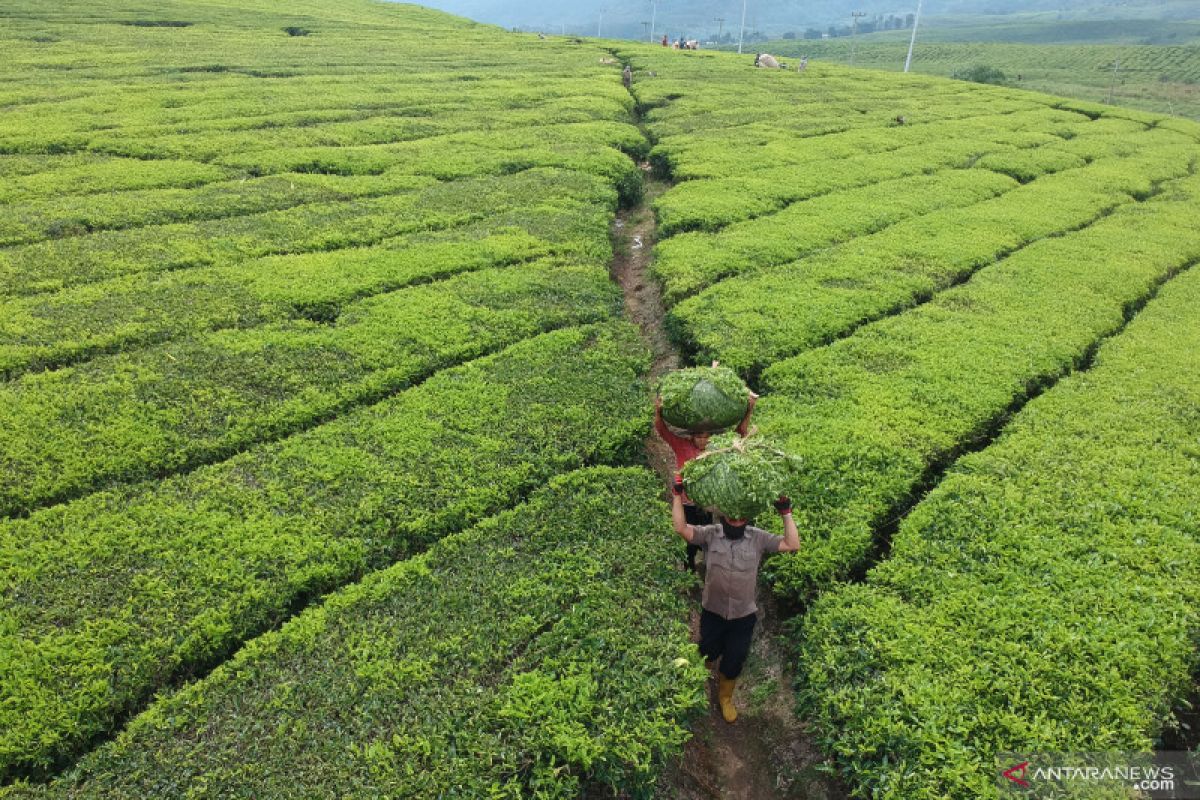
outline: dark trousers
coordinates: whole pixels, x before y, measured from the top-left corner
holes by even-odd
[[[693,504],[685,504],[684,509],[686,522],[691,525],[696,526],[707,525],[712,524],[712,515],[702,508]],[[695,558],[700,548],[691,544],[687,544],[687,561],[688,569],[695,572]]]
[[[734,679],[740,676],[749,651],[753,632],[758,616],[753,613],[744,617],[728,620],[706,609],[702,609],[700,624],[700,653],[710,662],[720,657],[721,661],[719,671],[725,678]]]

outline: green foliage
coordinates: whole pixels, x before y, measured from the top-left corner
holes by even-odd
[[[97,494],[0,524],[0,573],[8,593],[0,617],[0,652],[12,654],[0,692],[0,766],[5,771],[40,766],[73,751],[177,675],[214,662],[288,613],[289,607],[423,548],[513,502],[557,473],[592,463],[626,459],[638,448],[650,421],[640,378],[649,356],[631,326],[610,323],[546,334],[434,376],[422,385],[303,433],[157,484]]]
[[[969,67],[959,68],[953,72],[950,77],[954,79],[984,84],[1005,85],[1009,80],[1002,70],[994,66],[982,65],[973,65]]]
[[[336,250],[349,247],[374,244],[390,238],[451,228],[477,222],[514,206],[533,205],[561,183],[567,192],[575,194],[575,185],[589,181],[586,176],[559,181],[563,173],[552,170],[533,170],[519,174],[439,183],[406,193],[346,202],[314,203],[285,210],[264,212],[225,219],[159,225],[76,236],[0,250],[0,288],[13,295],[40,293],[135,273],[190,269],[210,265],[227,265],[262,256]],[[590,200],[599,203],[611,197],[611,189],[599,181],[590,181]],[[556,204],[569,205],[569,198]]]
[[[432,797],[451,791],[463,797],[576,798],[589,786],[649,798],[658,769],[689,735],[682,724],[706,704],[703,688],[707,675],[687,629],[684,592],[692,580],[672,567],[674,543],[658,479],[647,470],[594,468],[557,477],[516,508],[442,540],[425,554],[373,574],[272,633],[258,638],[206,679],[158,702],[110,744],[91,754],[62,779],[40,790],[17,791],[13,796],[140,798],[200,785],[219,795],[288,798],[300,796]]]
[[[1012,180],[980,170],[950,170],[929,175],[897,179],[832,193],[787,206],[779,212],[728,226],[715,233],[684,233],[665,240],[657,249],[653,272],[662,280],[665,299],[673,304],[722,279],[764,267],[786,263],[830,245],[872,233],[897,222],[941,208],[969,205],[1014,188]]]
[[[976,77],[961,74],[973,68],[993,71],[988,83],[999,83],[1100,104],[1111,99],[1115,106],[1099,106],[1106,113],[1126,114],[1135,109],[1200,119],[1200,105],[1192,88],[1200,79],[1200,49],[1180,41],[1195,35],[1197,22],[1153,20],[1123,20],[1093,21],[1104,38],[1119,38],[1123,42],[1093,43],[1076,42],[1074,26],[1086,27],[1089,22],[1040,22],[1012,27],[991,22],[984,27],[963,29],[958,27],[923,27],[911,67],[914,72],[976,81]],[[873,36],[853,42],[855,66],[898,72],[904,68],[909,38],[888,40]],[[807,53],[814,62],[849,63],[852,43],[844,39],[800,42],[779,41],[761,45],[770,52],[791,56]],[[1142,37],[1137,34],[1140,24],[1151,28]],[[989,66],[968,68],[962,66],[982,63]]]
[[[699,367],[672,371],[659,380],[657,391],[662,400],[662,416],[669,423],[686,431],[717,431],[735,426],[744,418],[748,407],[750,391],[736,373],[726,367]]]
[[[1200,257],[1200,246],[1187,221],[1200,197],[1200,184],[1193,176],[1159,199],[1122,209],[1083,231],[1038,243],[981,272],[963,286],[938,295],[928,304],[863,328],[840,342],[776,364],[763,374],[768,391],[755,409],[758,425],[805,461],[805,487],[794,494],[796,523],[811,534],[797,557],[770,569],[779,591],[806,600],[859,567],[874,552],[874,531],[900,512],[929,471],[952,461],[961,450],[984,439],[1012,408],[1083,360],[1096,341],[1121,327],[1126,309],[1145,299],[1157,284]]]
[[[607,228],[611,212],[605,207],[571,201],[570,173],[561,174],[557,196],[530,208],[517,204],[477,222],[442,231],[397,237],[370,247],[254,259],[225,266],[129,275],[50,294],[0,301],[0,370],[11,374],[27,369],[70,362],[123,347],[161,341],[218,328],[241,327],[298,317],[336,318],[340,307],[357,298],[485,268],[512,264],[552,255],[584,263],[604,264],[611,254]]]
[[[1133,157],[1098,161],[1081,168],[1047,176],[999,196],[961,209],[937,211],[848,242],[792,264],[764,268],[723,281],[676,305],[667,316],[674,335],[696,352],[698,362],[714,358],[751,376],[775,361],[842,336],[860,324],[911,305],[1038,240],[1086,226],[1120,206],[1152,192],[1156,182],[1187,174],[1189,149],[1167,142],[1173,134],[1148,132],[1146,149]]]
[[[1194,688],[1195,632],[1200,625],[1200,554],[1195,509],[1200,501],[1200,472],[1196,470],[1195,410],[1200,404],[1200,275],[1195,268],[1165,286],[1120,336],[1100,348],[1094,368],[1068,378],[1024,408],[994,445],[957,463],[949,476],[909,515],[894,538],[891,557],[869,575],[867,585],[840,587],[817,602],[805,621],[801,663],[805,705],[858,791],[882,798],[996,797],[993,756],[999,751],[1148,751]]]
[[[348,304],[330,325],[305,320],[199,335],[146,349],[99,358],[75,368],[29,375],[0,387],[0,450],[8,477],[0,485],[0,512],[9,514],[88,491],[115,481],[132,481],[225,457],[264,439],[276,437],[417,383],[437,370],[498,349],[550,329],[604,320],[613,316],[620,299],[605,270],[548,261],[466,274],[431,286],[418,286]]]
[[[1047,446],[1032,432],[1022,447],[1032,461],[998,465],[983,497],[953,476],[911,515],[867,587],[839,586],[877,559],[882,536],[962,452],[981,446],[1025,403],[1081,364],[1168,280],[1200,259],[1195,227],[1200,129],[1180,120],[995,88],[844,70],[814,61],[799,75],[633,53],[637,63],[658,73],[634,84],[656,142],[655,162],[684,180],[656,203],[667,234],[655,270],[665,285],[672,334],[699,364],[715,357],[760,384],[755,423],[803,463],[790,493],[803,546],[794,558],[765,568],[774,589],[794,607],[817,609],[795,626],[804,714],[817,720],[823,744],[859,795],[884,798],[994,797],[994,756],[998,751],[1147,749],[1195,667],[1193,591],[1166,597],[1196,578],[1195,520],[1150,546],[1155,573],[1142,582],[1138,545],[1196,503],[1175,496],[1170,477],[1191,468],[1175,457],[1143,474],[1129,455],[1131,486],[1095,502],[1088,492],[1094,441],[1098,447],[1195,450],[1175,407],[1175,387],[1192,385],[1194,343],[1156,327],[1138,358],[1160,360],[1169,423],[1150,420],[1154,377],[1139,378],[1148,427],[1096,432],[1086,406],[1053,420],[1062,430]],[[1131,509],[1146,521],[1145,532],[1120,534],[1109,553],[1097,559],[1089,544],[1108,536],[1112,507]],[[964,183],[899,202],[885,193],[889,183],[917,192],[948,175]],[[997,183],[992,193],[966,196],[976,175]],[[1156,628],[1160,607],[1171,621]]]
[[[802,466],[801,460],[778,449],[766,442],[754,437],[745,439],[737,438],[727,442],[714,442],[706,452],[686,464],[682,472],[685,490],[689,498],[702,507],[712,509],[731,519],[753,519],[765,511],[782,495],[789,495],[798,484]]]

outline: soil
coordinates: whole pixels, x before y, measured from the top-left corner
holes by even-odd
[[[725,722],[717,706],[715,677],[709,681],[709,711],[692,722],[692,735],[680,758],[669,764],[657,788],[657,797],[673,800],[787,800],[794,798],[838,800],[849,795],[828,776],[826,762],[802,720],[796,718],[793,685],[777,609],[765,592],[760,599],[760,621],[750,655],[734,696],[740,717],[733,725]],[[614,258],[610,274],[623,290],[627,318],[638,325],[653,354],[651,380],[680,366],[680,357],[666,334],[661,289],[648,270],[656,237],[656,221],[650,204],[671,185],[654,177],[648,164],[642,163],[647,191],[642,205],[620,211],[613,226]],[[664,487],[676,469],[672,452],[653,432],[646,440],[647,462],[664,478]],[[691,627],[694,640],[699,641],[699,586],[692,595]]]

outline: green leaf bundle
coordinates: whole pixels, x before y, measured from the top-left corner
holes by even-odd
[[[660,380],[659,393],[662,399],[662,416],[670,424],[691,432],[710,432],[733,427],[744,417],[748,407],[750,393],[745,384],[732,369],[721,367],[702,367],[673,371]]]
[[[787,494],[801,466],[800,459],[784,452],[761,440],[731,437],[687,464],[682,471],[684,487],[689,498],[702,507],[713,509],[732,519],[751,519],[763,512],[782,494]]]

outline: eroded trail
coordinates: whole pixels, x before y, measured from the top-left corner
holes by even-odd
[[[819,770],[824,760],[804,726],[794,713],[793,677],[788,667],[776,608],[765,591],[760,601],[760,626],[735,698],[741,716],[733,726],[724,722],[715,701],[715,681],[709,682],[710,710],[692,724],[693,735],[679,760],[668,767],[658,789],[658,797],[685,800],[753,800],[805,798],[832,800],[846,795]],[[638,325],[653,354],[652,380],[682,364],[668,337],[664,325],[665,312],[659,285],[649,272],[657,230],[652,206],[654,199],[671,187],[669,183],[651,174],[649,164],[641,165],[646,175],[646,192],[642,204],[620,211],[613,226],[614,256],[611,275],[623,290],[626,315]],[[647,461],[667,482],[675,469],[669,448],[653,433],[646,440]],[[698,640],[699,587],[694,591],[691,621],[694,639]]]

